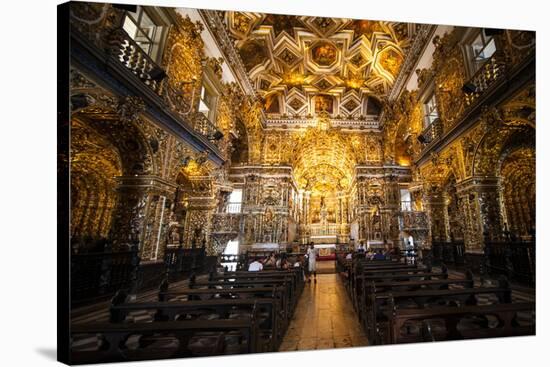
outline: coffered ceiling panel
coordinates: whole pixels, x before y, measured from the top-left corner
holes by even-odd
[[[260,96],[264,97],[266,114],[271,117],[286,116],[301,117],[312,116],[322,110],[337,118],[359,118],[379,112],[380,101],[388,94],[404,60],[415,26],[411,24],[379,21],[266,14],[229,11],[223,13],[226,27]]]

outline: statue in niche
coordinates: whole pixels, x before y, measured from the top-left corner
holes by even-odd
[[[227,191],[224,191],[220,192],[218,203],[218,212],[220,213],[224,213],[226,210],[229,199],[231,192]]]
[[[180,240],[180,235],[176,226],[175,228],[173,228],[170,235],[171,243],[174,244],[179,244]]]
[[[265,222],[271,224],[273,221],[273,212],[271,208],[269,207],[267,207],[265,212],[264,217]]]
[[[380,208],[378,204],[377,204],[372,208],[371,213],[371,227],[374,233],[375,232],[380,232],[381,230],[380,212]]]
[[[264,216],[264,241],[269,242],[270,242],[274,235],[273,231],[274,229],[274,215],[272,209],[269,207],[267,207]]]

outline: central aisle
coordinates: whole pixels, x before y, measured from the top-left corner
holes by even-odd
[[[287,351],[321,349],[350,347],[367,345],[367,339],[355,313],[346,291],[337,274],[318,274],[316,283],[306,283],[303,293],[300,298],[293,318],[286,333],[279,351]]]

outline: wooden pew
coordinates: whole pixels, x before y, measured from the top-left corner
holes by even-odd
[[[427,341],[454,340],[529,335],[535,335],[535,324],[534,319],[535,303],[511,303],[509,304],[499,304],[483,306],[445,307],[425,309],[398,309],[393,311],[390,321],[390,330],[389,343],[403,343]],[[533,322],[522,325],[518,320],[519,313],[533,316]],[[491,327],[490,318],[497,318],[499,326]],[[411,324],[418,324],[417,333],[412,332]],[[477,317],[477,323],[470,318]]]
[[[255,317],[250,319],[226,320],[191,321],[174,321],[147,323],[100,323],[75,325],[71,327],[71,364],[80,364],[174,358],[249,353],[258,352],[257,346],[258,328]],[[98,348],[88,349],[80,349],[77,344],[80,338],[100,336],[101,343]],[[135,346],[129,345],[132,337],[139,338]],[[205,341],[211,341],[211,343],[205,345]]]
[[[477,300],[476,296],[485,295],[492,295],[496,297],[498,303],[511,303],[511,291],[507,282],[503,282],[497,287],[452,289],[438,290],[431,289],[399,292],[393,292],[371,293],[363,306],[361,312],[362,316],[362,321],[370,341],[374,344],[382,344],[386,341],[389,334],[389,321],[392,317],[392,313],[397,309],[412,309],[431,308],[435,305],[440,308],[442,304],[448,307],[461,307],[469,305],[477,305]]]
[[[185,301],[229,300],[239,300],[243,299],[247,300],[262,299],[273,299],[276,305],[276,316],[278,339],[282,338],[290,321],[291,315],[286,302],[286,292],[280,287],[256,287],[252,288],[222,289],[190,289],[170,292],[161,290],[158,296],[159,302],[182,301],[182,298],[186,298]]]
[[[442,290],[449,289],[449,285],[456,286],[460,286],[464,288],[474,288],[474,281],[472,272],[468,270],[464,279],[442,279],[420,280],[399,281],[363,282],[363,286],[358,297],[358,302],[363,306],[372,292],[377,292],[375,293],[390,292],[424,290],[436,289]]]
[[[304,283],[303,270],[300,266],[297,268],[293,268],[286,270],[264,270],[257,272],[242,271],[228,272],[226,271],[222,273],[225,276],[233,276],[237,278],[244,278],[249,277],[251,273],[262,276],[266,276],[270,275],[275,276],[286,276],[288,275],[293,277],[295,281],[297,288],[303,288]],[[215,275],[212,273],[211,277]]]
[[[388,260],[377,260],[355,259],[353,261],[348,269],[349,289],[355,289],[355,281],[357,276],[363,274],[366,270],[371,270],[398,269],[415,269],[419,267],[415,264],[408,264],[396,261]],[[426,268],[429,270],[432,268]]]
[[[200,301],[146,302],[112,304],[110,310],[110,321],[114,323],[125,322],[132,313],[139,312],[154,312],[154,322],[202,320],[253,318],[258,326],[260,332],[257,347],[258,351],[275,351],[280,342],[279,323],[278,316],[279,312],[278,305],[278,300],[271,298],[257,298],[251,299],[214,300]]]
[[[352,300],[354,299],[354,291],[357,287],[356,283],[357,279],[356,280],[357,276],[363,274],[365,270],[374,269],[415,269],[418,267],[415,265],[410,265],[395,261],[387,260],[374,260],[358,259],[354,259],[349,265],[348,269],[347,284],[347,288],[350,293]]]
[[[275,286],[282,287],[286,292],[287,309],[292,313],[297,302],[297,296],[294,291],[292,285],[292,280],[283,278],[257,277],[259,278],[230,281],[230,279],[216,280],[209,281],[209,280],[196,281],[190,282],[189,287],[192,289],[208,288],[213,289],[232,289],[258,287],[271,287]]]
[[[357,310],[360,299],[364,282],[372,282],[387,281],[391,280],[396,281],[409,281],[413,279],[432,279],[433,277],[441,279],[447,279],[448,275],[446,266],[442,266],[442,272],[433,272],[428,268],[420,268],[416,267],[412,268],[402,268],[370,269],[363,269],[363,273],[355,275],[354,279],[353,286],[350,290],[352,293],[352,301]]]
[[[283,277],[290,277],[294,283],[292,285],[295,292],[301,292],[303,288],[304,284],[302,269],[300,268],[294,268],[287,270],[265,270],[256,272],[242,271],[232,272],[214,273],[210,273],[209,280],[228,279],[236,279],[240,280],[247,279],[252,279],[266,277],[278,278]]]

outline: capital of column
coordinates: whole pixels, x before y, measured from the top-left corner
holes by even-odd
[[[456,184],[457,194],[462,195],[466,193],[490,191],[494,191],[498,190],[500,181],[499,177],[485,176],[474,176],[461,181]]]
[[[161,193],[167,194],[174,194],[177,188],[177,184],[164,179],[158,176],[154,175],[134,175],[130,176],[119,176],[115,178],[118,184],[117,189],[119,190],[130,189],[134,189],[146,191],[157,191]]]

